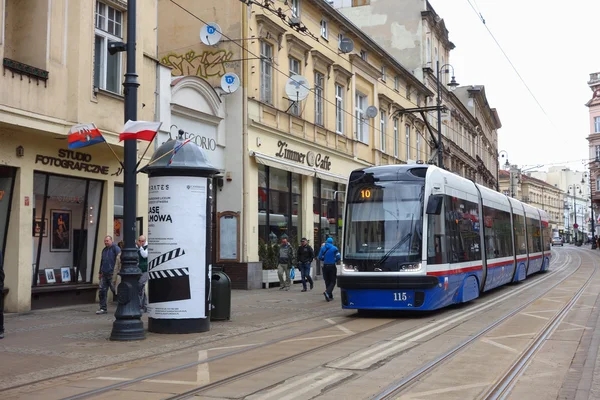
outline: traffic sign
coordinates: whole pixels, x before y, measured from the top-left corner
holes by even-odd
[[[573,224],[573,228],[576,229],[578,228],[578,224],[574,223],[576,224]]]

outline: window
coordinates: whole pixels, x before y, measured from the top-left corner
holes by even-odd
[[[381,151],[384,152],[386,151],[386,112],[382,110],[380,110],[380,139]]]
[[[361,142],[368,144],[368,123],[365,115],[367,104],[367,96],[357,92],[355,98],[355,108],[356,130],[356,138]]]
[[[394,81],[394,90],[399,91],[400,87],[400,81],[399,76],[395,76]]]
[[[421,139],[421,133],[418,129],[416,132],[416,160],[420,160],[421,154],[420,155]]]
[[[598,192],[600,191],[600,177],[599,177],[597,178],[596,179],[596,184],[595,191]]]
[[[328,40],[328,21],[324,19],[322,19],[320,24],[321,30],[321,37],[327,40]]]
[[[291,77],[295,75],[300,75],[300,61],[294,58],[290,57],[289,60],[289,76]],[[300,102],[290,100],[291,105],[290,110],[289,110],[291,114],[298,116],[300,115]]]
[[[336,102],[336,132],[340,134],[344,134],[344,87],[336,84],[335,86]]]
[[[368,5],[370,4],[370,0],[352,0],[352,7],[355,7]]]
[[[10,219],[12,196],[16,173],[16,168],[0,166],[0,263],[2,263],[6,245],[9,219]],[[34,227],[37,226],[34,221]],[[35,237],[35,230],[34,235]]]
[[[367,61],[368,55],[366,50],[361,50],[360,53],[360,58],[365,61]]]
[[[260,75],[260,100],[266,103],[273,104],[272,87],[272,75],[273,67],[272,69],[273,46],[267,42],[261,41],[261,47]]]
[[[292,16],[295,17],[299,17],[300,15],[300,0],[291,0],[290,4],[291,3],[290,7],[292,12]]]
[[[600,145],[596,145],[595,148],[595,158],[596,160],[600,160]]]
[[[493,259],[495,258],[511,256],[513,252],[513,248],[511,226],[511,218],[509,212],[492,208],[491,207],[483,206],[484,220],[484,232],[486,252],[486,259]]]
[[[381,68],[381,77],[382,81],[386,82],[386,69],[385,65],[382,65]]]
[[[314,95],[315,93],[315,124],[323,126],[324,124],[324,101],[323,97],[324,91],[324,75],[318,72],[315,72]]]
[[[426,43],[426,60],[427,64],[431,63],[431,42],[430,38],[427,38]]]
[[[406,145],[406,160],[409,160],[410,158],[410,136],[411,132],[410,125],[406,124],[408,125],[405,125]]]
[[[397,159],[399,152],[399,146],[398,127],[398,118],[394,118],[393,120],[394,140],[394,155]]]
[[[108,52],[108,45],[109,41],[122,41],[123,35],[123,13],[120,11],[101,2],[96,2],[95,27],[94,69],[94,86],[101,89],[120,94],[121,92],[121,52],[111,55]]]
[[[600,133],[600,117],[595,117],[594,120],[594,132],[596,133]]]
[[[342,32],[341,31],[338,35],[338,49],[341,49],[341,44],[344,38],[344,36]]]

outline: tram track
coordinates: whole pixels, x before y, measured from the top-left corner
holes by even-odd
[[[388,386],[382,391],[369,398],[374,400],[395,399],[406,393],[433,372],[444,365],[454,357],[481,339],[488,333],[505,323],[538,300],[546,296],[560,285],[575,275],[582,266],[583,261],[578,253],[579,266],[570,273],[534,298],[508,312],[476,333],[419,368],[413,371],[399,380]],[[528,364],[544,342],[552,333],[575,304],[597,273],[598,267],[594,261],[594,268],[591,274],[576,293],[567,303],[547,324],[535,339],[508,369],[505,374],[490,387],[481,399],[496,399],[505,397],[525,370]]]
[[[117,383],[68,397],[69,400],[88,398],[125,388],[141,382],[190,368],[213,361],[221,360],[255,350],[283,343],[299,336],[312,334],[325,329],[329,329],[338,325],[342,325],[355,319],[350,317],[346,317],[340,323],[319,326],[252,346],[227,352],[201,360],[158,371]],[[301,352],[288,355],[247,370],[175,395],[168,399],[183,399],[199,394],[235,381],[240,380],[319,351],[327,347],[338,345],[351,340],[405,323],[407,320],[402,319],[388,322],[360,332],[337,339]],[[532,282],[527,282],[515,291],[511,291],[487,300],[484,304],[479,304],[474,312],[469,312],[467,316],[475,315],[507,296],[513,296],[532,287],[540,284],[561,271],[569,265],[572,256],[565,254],[555,254],[555,258],[553,263],[555,268]],[[579,267],[553,286],[555,287],[573,274]],[[457,314],[461,314],[469,310],[463,310]],[[249,332],[238,336],[256,333]],[[116,363],[123,366],[128,363]],[[197,348],[202,345],[196,345],[191,347]],[[305,320],[315,319],[314,316]],[[485,308],[481,307],[488,304]],[[417,331],[424,328],[420,327]]]

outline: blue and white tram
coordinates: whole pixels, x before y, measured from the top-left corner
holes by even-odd
[[[343,309],[384,309],[431,310],[475,299],[483,292],[511,282],[521,281],[534,273],[547,270],[550,264],[552,232],[545,212],[435,166],[416,164],[372,167],[353,171],[350,176],[346,196],[342,253],[343,264],[338,279]]]

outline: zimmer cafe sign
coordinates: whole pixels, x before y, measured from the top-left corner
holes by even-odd
[[[277,145],[279,150],[275,155],[277,157],[307,165],[311,167],[319,168],[327,171],[331,171],[331,161],[329,161],[329,156],[324,156],[320,153],[316,153],[311,151],[304,153],[289,149],[287,142],[282,141],[278,141]]]

